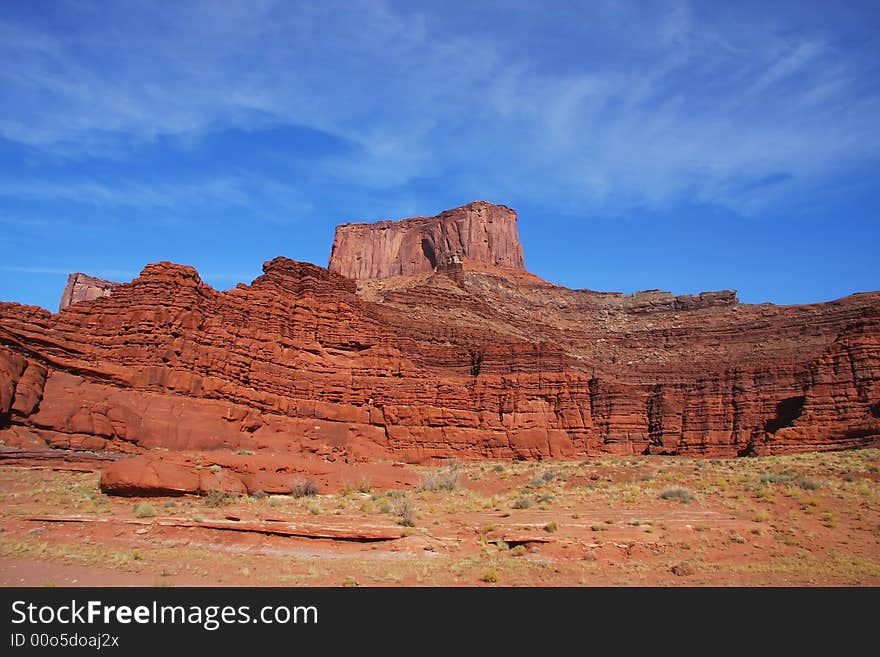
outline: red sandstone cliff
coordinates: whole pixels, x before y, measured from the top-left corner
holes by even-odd
[[[578,457],[600,453],[646,453],[727,456],[863,446],[880,444],[880,293],[857,294],[834,302],[786,307],[740,304],[731,291],[683,297],[651,290],[630,295],[565,289],[511,269],[465,269],[458,280],[432,272],[358,282],[322,267],[278,258],[264,264],[264,274],[251,283],[220,293],[202,282],[194,268],[166,263],[148,265],[137,279],[114,288],[111,295],[75,304],[56,315],[34,307],[0,302],[0,441],[9,446],[77,448],[149,454],[152,450],[243,449],[276,456],[279,463],[300,454],[337,462],[382,457],[417,459],[434,456],[521,458]],[[378,249],[373,262],[394,262],[399,248],[385,259]]]
[[[92,300],[101,297],[108,296],[119,283],[109,281],[79,273],[73,273],[69,275],[67,283],[63,292],[59,306],[59,311],[62,310],[75,303]]]
[[[397,221],[385,221],[369,224],[359,223],[337,226],[328,269],[353,279],[373,279],[430,272],[438,268],[442,269],[462,261],[472,261],[507,269],[524,269],[524,258],[517,231],[517,214],[509,208],[481,201],[477,201],[432,217],[418,217]]]

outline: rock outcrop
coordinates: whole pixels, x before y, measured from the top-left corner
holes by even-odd
[[[63,292],[59,306],[59,311],[63,310],[72,304],[84,301],[89,301],[98,298],[108,296],[119,283],[109,281],[94,277],[81,273],[73,273],[69,275],[67,283]]]
[[[833,302],[785,307],[740,304],[732,290],[680,297],[656,290],[629,295],[565,289],[509,267],[463,268],[457,281],[430,268],[398,277],[358,281],[314,265],[276,257],[253,283],[219,293],[202,282],[194,268],[168,263],[150,264],[134,281],[116,286],[107,298],[73,304],[57,315],[36,307],[0,302],[0,441],[8,447],[104,450],[144,455],[155,451],[248,453],[284,460],[296,456],[328,463],[356,463],[385,458],[418,462],[432,457],[579,458],[602,453],[678,454],[715,457],[845,448],[880,444],[880,292],[857,294]],[[387,273],[402,251],[396,247],[389,252],[371,251],[369,275]],[[133,482],[129,466],[118,465],[108,488],[142,491],[144,476]],[[233,469],[245,488],[281,484],[265,474],[250,483],[251,470],[238,463]],[[207,485],[186,466],[189,491]]]
[[[380,279],[395,276],[427,273],[439,269],[459,270],[461,264],[470,261],[505,269],[524,269],[524,258],[517,231],[517,215],[511,208],[479,201],[430,217],[416,217],[399,221],[383,221],[376,223],[349,223],[337,227],[328,269],[352,279]]]

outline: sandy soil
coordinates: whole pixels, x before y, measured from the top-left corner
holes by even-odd
[[[845,452],[711,461],[663,457],[607,458],[582,462],[458,462],[439,467],[409,466],[421,476],[421,489],[386,491],[371,488],[368,478],[338,495],[223,499],[189,497],[150,499],[112,498],[101,494],[92,464],[5,463],[0,470],[0,586],[138,585],[331,586],[577,586],[820,585],[872,586],[880,584],[880,449]],[[276,527],[337,536],[329,539],[271,534]]]

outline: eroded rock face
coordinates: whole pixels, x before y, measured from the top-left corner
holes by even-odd
[[[59,311],[63,310],[72,304],[108,296],[119,283],[108,281],[81,273],[70,274],[59,305]]]
[[[101,302],[76,304],[55,315],[34,307],[0,302],[0,440],[8,447],[49,447],[148,454],[156,451],[250,453],[283,460],[294,456],[324,463],[359,463],[385,458],[417,462],[434,457],[577,458],[595,454],[679,454],[715,457],[880,445],[880,293],[858,294],[832,302],[788,307],[740,304],[732,291],[678,297],[655,289],[631,295],[565,289],[514,269],[464,268],[457,280],[432,272],[358,282],[318,266],[275,258],[253,283],[220,293],[202,282],[194,268],[168,263],[153,264]],[[156,490],[202,490],[204,482],[173,459],[146,472],[115,465],[107,489],[141,491],[157,477]],[[235,465],[245,489],[264,484],[247,482],[247,467]]]
[[[461,262],[473,261],[500,268],[524,269],[524,258],[517,231],[517,214],[509,208],[481,201],[477,201],[432,217],[418,217],[397,221],[384,221],[376,223],[351,223],[337,227],[328,269],[353,279],[379,279],[394,276],[427,273],[439,269],[456,269]]]

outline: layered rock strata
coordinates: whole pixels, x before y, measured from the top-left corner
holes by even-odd
[[[718,457],[846,448],[880,444],[880,292],[858,294],[828,303],[788,306],[740,304],[732,291],[679,297],[656,290],[629,295],[565,289],[511,268],[465,266],[456,278],[435,270],[361,282],[314,265],[277,258],[265,264],[263,276],[222,293],[203,283],[194,268],[168,263],[149,264],[137,279],[114,288],[111,295],[77,303],[57,315],[32,306],[0,303],[0,439],[7,447],[106,450],[145,455],[158,451],[275,454],[342,463],[388,458],[417,462],[432,457],[481,458],[579,458],[599,454],[676,454]],[[127,482],[116,477],[112,485],[123,491]],[[250,470],[238,468],[246,488]]]

